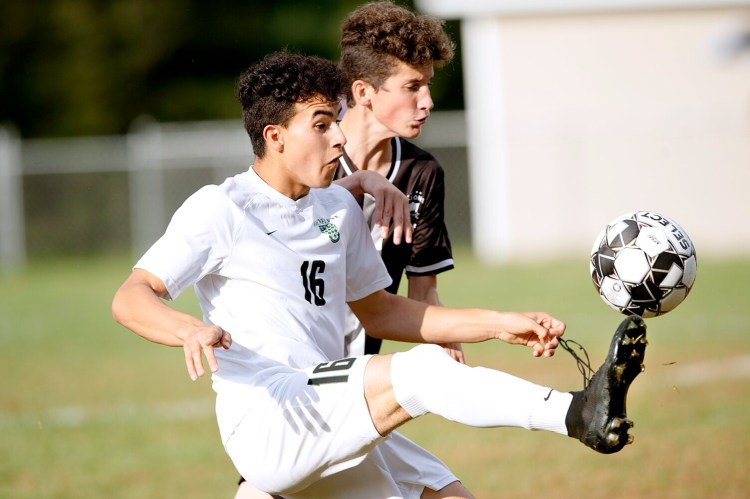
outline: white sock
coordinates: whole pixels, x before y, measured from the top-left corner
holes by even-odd
[[[535,384],[500,371],[479,367],[472,368],[455,361],[438,345],[420,345],[408,351],[396,353],[391,361],[391,378],[396,399],[403,408],[414,418],[429,412],[459,423],[477,427],[520,427],[532,430],[544,430],[568,435],[565,419],[572,397],[571,393],[560,392]]]

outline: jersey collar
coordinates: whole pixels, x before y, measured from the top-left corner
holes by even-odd
[[[401,139],[397,137],[393,137],[391,140],[392,160],[391,165],[386,177],[392,184],[395,179],[401,166],[401,151],[402,147],[401,143]],[[338,160],[347,176],[358,170],[358,169],[352,162],[346,152],[345,147],[343,150],[343,156]]]

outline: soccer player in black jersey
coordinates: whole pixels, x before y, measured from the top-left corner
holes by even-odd
[[[453,59],[453,43],[438,19],[415,14],[389,2],[375,2],[361,7],[350,14],[342,24],[340,44],[341,52],[340,65],[350,80],[347,98],[347,110],[339,124],[348,140],[335,178],[343,178],[359,170],[379,172],[408,197],[413,231],[411,243],[399,244],[391,238],[383,238],[370,213],[375,202],[370,195],[362,195],[361,201],[372,230],[372,236],[393,281],[388,291],[396,294],[404,272],[408,280],[408,297],[430,304],[440,305],[437,289],[437,274],[453,268],[451,246],[444,220],[444,170],[433,156],[407,140],[417,138],[429,118],[433,103],[429,87],[435,70]],[[350,349],[355,354],[380,352],[381,339],[367,337],[363,347],[363,334],[354,321]],[[460,345],[449,345],[449,351],[454,358],[463,361],[463,354]]]

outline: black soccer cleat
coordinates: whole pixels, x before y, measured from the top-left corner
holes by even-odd
[[[626,417],[626,401],[628,389],[633,381],[645,368],[643,364],[647,342],[646,337],[646,324],[640,316],[630,316],[621,323],[614,334],[607,358],[600,368],[593,376],[583,391],[573,392],[573,400],[566,416],[566,425],[570,436],[578,439],[586,445],[600,453],[609,454],[620,451],[624,446],[633,442],[633,436],[628,434],[628,430],[633,427],[633,422]]]

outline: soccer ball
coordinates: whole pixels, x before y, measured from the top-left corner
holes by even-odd
[[[593,244],[590,261],[590,271],[594,285],[601,298],[612,308],[626,315],[639,315],[645,318],[659,316],[672,310],[684,300],[693,286],[696,277],[697,263],[694,247],[686,232],[673,220],[663,215],[647,211],[637,211],[620,216],[609,223],[600,233]]]

